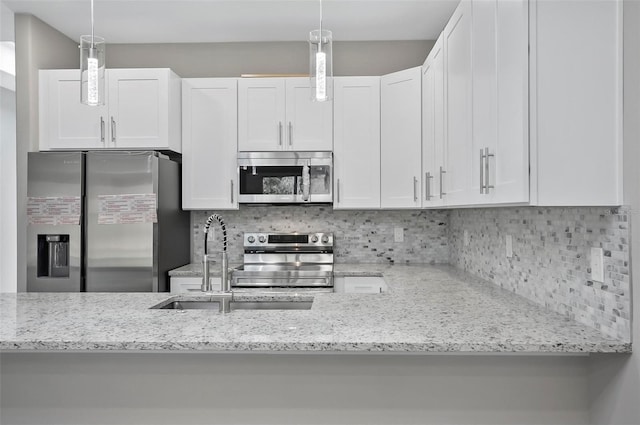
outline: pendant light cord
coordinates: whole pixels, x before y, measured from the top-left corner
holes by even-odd
[[[319,33],[319,37],[318,52],[321,52],[322,50],[322,24],[323,20],[322,7],[322,0],[319,0],[320,12],[320,18]]]
[[[91,47],[92,49],[95,48],[94,37],[94,0],[91,0]]]

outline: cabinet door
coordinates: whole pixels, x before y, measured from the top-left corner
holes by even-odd
[[[80,103],[80,70],[40,70],[39,75],[39,142],[40,150],[67,149],[79,150],[84,149],[97,149],[106,147],[107,129],[107,111],[106,106],[88,106]]]
[[[175,142],[180,140],[179,128],[180,112],[180,84],[177,76],[167,69],[110,69],[107,73],[108,77],[110,142],[112,148],[141,149],[169,149],[180,152],[180,146]]]
[[[311,100],[310,91],[310,82],[308,78],[287,78],[286,83],[286,138],[285,149],[303,151],[331,151],[333,147],[333,121],[332,112],[333,102],[315,102]]]
[[[444,52],[442,46],[442,36],[440,36],[428,56],[422,70],[422,167],[422,203],[424,207],[432,207],[444,205],[440,175],[440,171],[444,166],[444,57]]]
[[[529,201],[528,107],[528,2],[524,0],[483,0],[473,2],[473,149],[475,156],[473,160],[472,185],[480,195],[480,202],[484,204],[509,203],[521,203]]]
[[[237,80],[225,78],[202,78],[200,79],[183,79],[182,84],[183,113],[182,126],[183,135],[182,140],[183,153],[182,158],[182,209],[237,209]]]
[[[285,148],[285,79],[279,78],[266,78],[252,79],[238,79],[238,111],[239,115],[238,130],[238,146],[240,151],[270,151],[281,150]]]
[[[623,205],[622,93],[623,45],[622,11],[623,1],[548,1],[530,0],[531,22],[530,26],[531,36],[531,200],[534,205],[565,206]]]
[[[380,77],[335,77],[334,83],[334,209],[380,209]]]
[[[473,196],[477,194],[477,189],[472,195],[472,158],[476,157],[472,149],[472,90],[471,67],[472,63],[471,40],[471,5],[470,0],[462,0],[446,26],[443,35],[445,67],[445,107],[446,115],[445,138],[445,164],[443,177],[443,185],[445,196],[445,202],[449,205],[459,205],[473,203]]]
[[[381,77],[381,208],[415,208],[420,206],[421,156],[421,67],[415,67]]]

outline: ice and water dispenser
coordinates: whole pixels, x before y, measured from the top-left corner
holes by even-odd
[[[39,234],[37,237],[37,277],[64,278],[69,278],[69,234]]]

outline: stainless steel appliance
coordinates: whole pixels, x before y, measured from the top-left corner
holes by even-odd
[[[240,186],[238,199],[240,203],[329,203],[333,202],[332,189],[332,152],[238,152],[238,169]]]
[[[278,291],[310,291],[333,292],[333,255],[334,239],[332,233],[244,233],[244,264],[232,272],[232,287],[234,291],[260,288]]]
[[[28,153],[28,194],[27,291],[32,292],[147,292],[168,290],[168,270],[189,262],[189,214],[180,209],[180,165],[156,152],[105,152],[54,152]]]

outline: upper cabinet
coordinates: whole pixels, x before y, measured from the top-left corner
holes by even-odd
[[[96,107],[80,104],[79,70],[41,70],[39,75],[40,79],[39,96],[40,120],[40,150],[132,149],[154,149],[181,152],[181,142],[180,125],[181,118],[180,87],[180,78],[169,69],[107,69],[106,74],[106,89],[107,93],[105,105]]]
[[[308,78],[247,78],[238,80],[238,110],[239,114],[238,133],[238,147],[240,151],[270,151],[287,150],[310,151],[331,151],[333,146],[332,102],[312,102],[310,94],[310,83]]]
[[[383,76],[381,78],[381,207],[393,209],[400,208],[416,208],[421,206],[421,125],[422,118],[421,109],[421,82],[422,76],[421,67],[416,67]]]
[[[195,78],[182,80],[182,105],[183,109],[182,128],[182,209],[238,209],[237,191],[237,78]]]
[[[531,190],[531,203],[535,205],[623,205],[622,177],[622,1],[538,1],[530,0],[530,46]]]
[[[444,61],[443,36],[441,35],[436,42],[426,60],[422,70],[422,186],[422,206],[427,207],[435,207],[444,205],[444,193],[441,179],[445,171],[444,153],[445,145],[445,137],[444,133],[445,119],[444,84]]]
[[[380,77],[334,77],[334,209],[376,209],[380,207]]]

